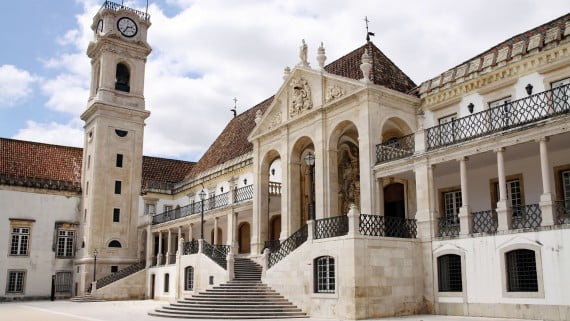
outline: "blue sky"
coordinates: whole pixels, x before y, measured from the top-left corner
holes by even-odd
[[[149,42],[154,49],[147,63],[145,87],[147,107],[151,112],[145,131],[145,154],[196,161],[232,117],[230,111],[234,97],[238,97],[238,108],[241,112],[273,94],[280,87],[283,68],[297,63],[300,39],[307,39],[312,66],[317,64],[314,58],[319,42],[324,42],[329,62],[364,44],[364,16],[369,16],[371,31],[376,32],[375,44],[418,84],[464,61],[509,37],[570,12],[570,2],[554,0],[548,1],[517,0],[493,1],[366,1],[321,0],[317,1],[281,0],[150,0],[149,12],[153,24],[149,31]],[[89,0],[2,1],[0,5],[0,38],[2,42],[0,53],[0,136],[58,144],[82,146],[82,122],[78,119],[86,104],[90,67],[85,51],[92,34],[90,27],[92,16],[104,1]],[[125,1],[126,5],[144,10],[146,0]]]

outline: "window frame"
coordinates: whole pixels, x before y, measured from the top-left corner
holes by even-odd
[[[507,245],[499,249],[500,266],[502,286],[502,296],[506,298],[545,298],[544,290],[542,260],[541,250],[542,250],[541,246],[536,243],[532,243],[523,243]],[[536,272],[538,291],[526,292],[513,292],[508,290],[508,270],[506,254],[515,250],[521,250],[521,249],[534,251],[535,255]]]
[[[121,195],[122,193],[122,181],[118,180],[115,180],[114,189],[114,194],[117,195]]]
[[[26,284],[26,277],[27,271],[25,270],[8,270],[7,272],[6,285],[6,292],[5,290],[6,295],[23,295],[25,294]],[[20,291],[14,290],[10,290],[11,286],[11,282],[10,275],[13,273],[20,273],[22,274],[21,287]]]
[[[186,266],[184,270],[184,291],[194,291],[194,267],[192,266]],[[191,276],[189,279],[189,275]],[[188,272],[191,271],[191,273]],[[190,286],[187,285],[191,284],[190,285]]]
[[[462,259],[461,255],[454,253],[449,253],[438,255],[436,259],[437,273],[437,287],[439,293],[461,293],[464,291],[463,284],[463,268]],[[451,271],[451,263],[459,263],[459,289],[452,287],[452,283],[453,276],[452,278],[453,271]],[[447,271],[442,270],[443,266],[443,262],[444,258],[448,258],[447,267]],[[441,272],[446,272],[446,280],[440,277],[444,274]],[[458,261],[455,262],[451,262],[451,258]],[[443,281],[447,281],[446,284],[442,284]],[[447,284],[447,287],[442,286]]]
[[[117,153],[116,156],[116,162],[115,164],[116,168],[122,168],[123,166],[124,155],[120,153]]]
[[[321,295],[333,295],[337,293],[336,276],[336,258],[332,256],[328,255],[323,255],[313,259],[313,293]],[[323,272],[323,277],[321,277],[319,272]],[[324,267],[322,271],[320,271],[320,267]],[[321,282],[326,281],[326,284]],[[323,261],[323,264],[319,263]]]
[[[164,293],[170,293],[170,277],[169,273],[165,273],[164,275],[163,290]]]
[[[121,214],[120,208],[113,208],[113,212],[112,221],[114,223],[118,223],[120,222],[120,218]]]
[[[59,228],[57,229],[56,252],[56,258],[75,258],[75,245],[76,231],[71,229]],[[60,239],[63,239],[63,255],[60,251]],[[68,243],[69,240],[71,240],[71,244]],[[63,231],[64,235],[61,235]],[[68,251],[72,251],[69,253],[68,255]],[[71,235],[68,234],[71,233]]]
[[[31,226],[26,225],[14,224],[10,224],[9,244],[10,244],[8,256],[17,257],[28,257],[30,254],[31,232]],[[22,252],[22,239],[26,238],[25,253]],[[16,253],[13,253],[14,246],[15,236],[17,237]],[[22,233],[22,229],[27,229],[27,233]],[[14,232],[15,229],[18,229],[18,232]]]
[[[56,293],[61,293],[72,294],[73,282],[73,271],[56,271],[55,290]],[[68,279],[69,283],[67,284],[63,284],[58,282],[58,280],[64,275],[65,275],[70,278]],[[64,287],[63,291],[61,287],[61,286],[68,286],[69,288],[67,291]]]

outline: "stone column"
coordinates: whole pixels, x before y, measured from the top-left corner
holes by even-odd
[[[466,164],[468,157],[463,157],[458,160],[460,167],[461,192],[462,198],[462,206],[459,213],[460,223],[460,235],[466,235],[470,233],[472,229],[473,222],[469,205],[468,190],[468,184]]]
[[[347,215],[348,217],[349,230],[348,233],[349,236],[353,237],[360,234],[359,230],[360,218],[360,212],[358,208],[355,204],[351,204],[350,209]]]
[[[508,203],[508,200],[506,184],[506,179],[504,165],[504,148],[500,148],[495,150],[497,157],[498,180],[499,188],[499,198],[496,209],[498,218],[498,230],[507,230],[510,228],[512,219],[511,207]]]
[[[182,247],[181,244],[183,244],[184,239],[182,237],[182,226],[178,226],[177,229],[177,238],[178,240],[182,239],[182,243],[178,242],[177,245],[176,253],[178,254],[179,250],[180,252]]]
[[[187,239],[189,242],[192,241],[193,237],[193,223],[190,223],[188,226],[188,234]]]
[[[234,278],[235,277],[234,272],[234,261],[235,263],[234,256],[234,255],[231,251],[227,254],[226,258],[227,262],[227,269],[229,280],[230,281],[232,281]]]
[[[162,231],[158,231],[158,236],[159,234],[158,241],[158,247],[157,262],[157,266],[163,265],[162,264],[163,255],[162,252]]]
[[[314,231],[315,221],[313,220],[308,220],[307,223],[308,234],[307,235],[307,242],[311,243],[314,238]]]
[[[218,232],[217,234],[218,228],[218,217],[215,217],[214,219],[213,236],[213,240],[212,240],[214,245],[217,245],[219,240],[218,239]]]
[[[372,214],[377,214],[381,216],[384,216],[384,197],[383,180],[385,180],[381,177],[376,179],[376,183],[377,189],[376,187],[377,193],[377,212]]]
[[[151,230],[151,224],[146,227],[147,234],[146,247],[146,266],[147,268],[151,266],[152,262],[154,247],[154,235]]]
[[[237,225],[237,212],[236,214],[232,208],[231,211],[229,215],[227,215],[227,245],[231,246],[231,253],[236,254],[237,252],[237,246],[236,237],[237,233],[236,229]]]
[[[539,203],[542,213],[542,221],[541,226],[550,226],[554,225],[556,219],[553,206],[553,197],[551,189],[550,163],[549,159],[547,141],[548,143],[548,137],[544,137],[539,139],[541,171],[543,192],[540,198],[540,203]]]
[[[170,263],[170,256],[172,253],[172,235],[171,230],[172,229],[168,228],[167,241],[167,246],[166,261],[165,265],[171,264]]]
[[[255,255],[260,254],[267,236],[268,195],[268,175],[262,171],[263,162],[259,147],[259,141],[254,141],[253,162],[253,207],[251,231],[251,254]]]

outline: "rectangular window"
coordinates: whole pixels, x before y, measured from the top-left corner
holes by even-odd
[[[122,168],[123,164],[123,155],[121,154],[117,154],[116,157],[116,167],[121,168]]]
[[[439,292],[462,292],[462,284],[461,261],[461,257],[458,255],[449,254],[438,257],[437,261],[438,275],[438,286]]]
[[[507,181],[507,196],[511,203],[512,210],[513,216],[519,216],[522,211],[523,202],[522,195],[522,185],[520,179],[512,179]],[[500,199],[499,185],[495,182],[495,199],[498,200]]]
[[[120,222],[120,209],[118,208],[114,208],[113,211],[113,222]]]
[[[156,212],[156,208],[154,204],[147,204],[149,203],[145,204],[145,214],[148,215],[154,215]]]
[[[8,274],[7,290],[5,291],[8,293],[22,293],[24,292],[24,288],[25,272],[23,271],[9,271]]]
[[[75,231],[65,230],[58,230],[57,246],[56,257],[74,257],[74,247]]]
[[[174,206],[168,205],[164,205],[164,212],[167,212],[172,211],[173,207]]]
[[[71,293],[72,281],[72,272],[64,271],[66,272],[57,272],[56,274],[55,287],[55,291],[61,293]]]
[[[115,186],[114,193],[117,194],[121,194],[121,186],[122,182],[120,181],[115,181]]]
[[[27,227],[12,227],[10,255],[17,256],[23,256],[28,255],[28,249],[30,233],[30,229]]]
[[[443,195],[443,209],[445,217],[454,217],[459,215],[459,211],[462,206],[462,199],[461,190],[454,190],[456,191],[444,192]]]
[[[335,265],[334,258],[329,256],[323,256],[315,259],[314,264],[314,281],[315,293],[335,293]]]
[[[112,267],[111,265],[111,273],[114,273],[118,272],[118,266],[113,265]]]
[[[164,276],[164,292],[167,293],[169,292],[169,275],[167,272]]]

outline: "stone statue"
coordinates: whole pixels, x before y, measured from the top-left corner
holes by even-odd
[[[309,65],[308,61],[307,60],[307,54],[308,48],[306,43],[304,39],[302,39],[302,44],[300,47],[299,58],[300,56],[300,61],[299,65],[300,65],[304,67],[308,67]]]

